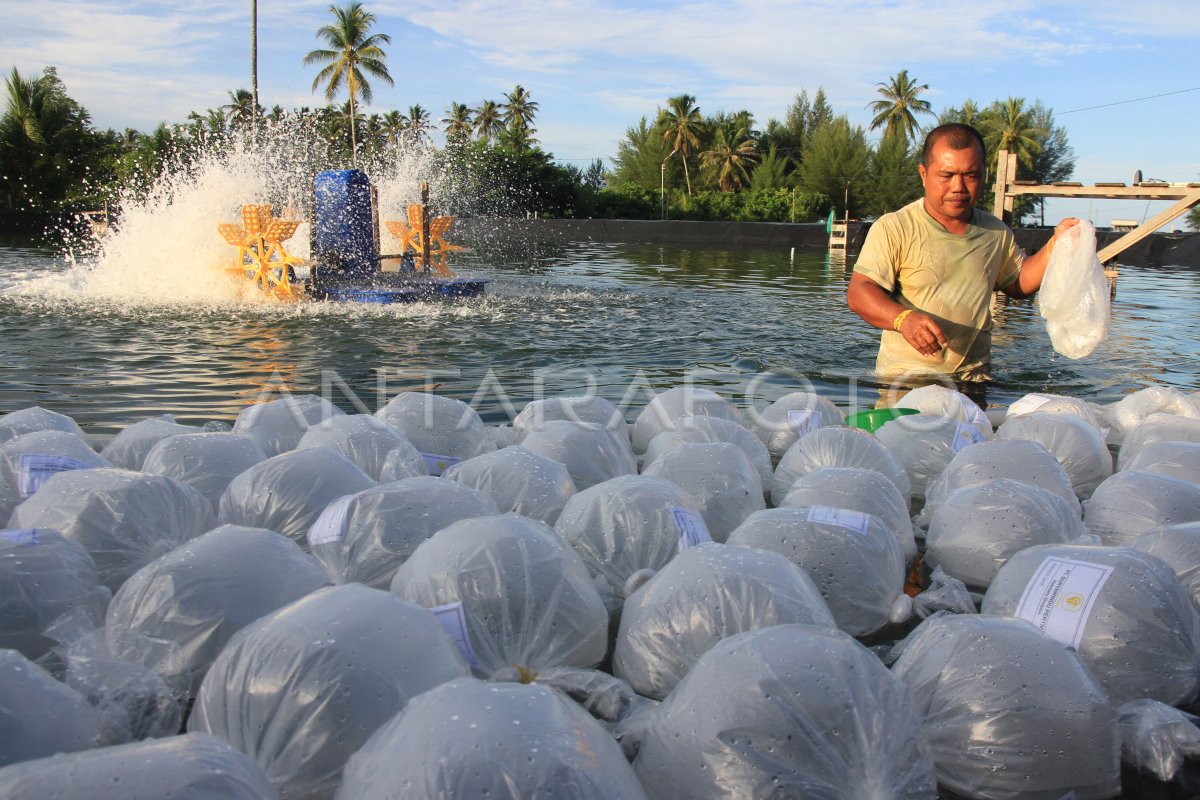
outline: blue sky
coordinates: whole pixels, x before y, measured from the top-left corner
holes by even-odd
[[[1077,181],[1131,181],[1134,170],[1168,181],[1200,181],[1200,69],[1200,3],[1195,0],[975,0],[842,0],[670,2],[606,0],[511,2],[434,0],[366,1],[378,20],[376,30],[392,36],[387,58],[396,87],[378,84],[370,111],[403,110],[419,102],[439,120],[452,100],[475,106],[522,84],[540,105],[536,134],[546,151],[579,164],[612,156],[624,131],[675,94],[692,93],[704,113],[748,109],[763,126],[770,117],[782,118],[798,91],[824,89],[835,111],[865,126],[878,84],[903,69],[931,88],[924,94],[936,111],[972,98],[981,105],[1010,96],[1038,99],[1055,110],[1077,155]],[[151,129],[160,122],[183,122],[188,112],[225,105],[230,90],[249,87],[249,0],[37,0],[0,0],[0,66],[32,74],[51,63],[99,127]],[[259,86],[262,105],[317,106],[325,101],[309,91],[316,68],[302,66],[302,56],[319,45],[314,33],[331,18],[327,0],[259,0]],[[1111,201],[1057,201],[1049,216],[1076,214],[1106,225],[1112,217],[1142,219],[1163,204]]]

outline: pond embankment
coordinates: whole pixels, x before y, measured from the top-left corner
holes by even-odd
[[[497,237],[546,239],[564,241],[618,242],[688,246],[711,246],[757,248],[825,248],[829,242],[824,223],[715,222],[678,220],[539,219],[481,218],[459,219],[455,238],[466,241]],[[1200,233],[1154,233],[1121,255],[1120,263],[1141,266],[1166,266],[1200,267]],[[1016,228],[1017,241],[1028,251],[1036,250],[1048,240],[1053,228]],[[864,223],[850,223],[849,244],[851,253],[861,247],[868,226]],[[1121,232],[1098,230],[1097,244],[1101,249],[1121,236]]]

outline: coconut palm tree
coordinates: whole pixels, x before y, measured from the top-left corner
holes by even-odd
[[[505,124],[514,141],[518,143],[528,144],[531,139],[531,135],[534,130],[533,121],[538,109],[538,103],[531,100],[530,94],[520,85],[516,85],[512,92],[505,94],[506,102],[503,107]]]
[[[1032,169],[1035,156],[1040,152],[1048,131],[1035,123],[1032,113],[1024,105],[1024,99],[1010,97],[1004,101],[996,101],[980,115],[981,131],[989,151],[995,157],[1001,149],[1016,154],[1020,164]]]
[[[230,103],[220,107],[225,112],[230,128],[239,128],[252,126],[256,120],[258,110],[254,104],[252,93],[244,89],[229,92]]]
[[[686,94],[668,99],[666,109],[660,110],[659,123],[663,130],[663,141],[673,147],[672,155],[678,151],[683,162],[688,194],[692,193],[688,168],[688,155],[699,147],[701,136],[706,128],[699,109],[695,104],[696,98]]]
[[[257,33],[257,0],[251,0],[251,81],[252,107],[257,108],[259,104],[257,61],[258,48],[257,47],[258,38]]]
[[[489,143],[493,138],[503,131],[504,125],[504,115],[501,106],[490,100],[485,100],[474,112],[475,122],[475,128],[478,138]]]
[[[304,65],[325,64],[312,83],[313,92],[324,82],[326,99],[332,101],[345,83],[349,97],[349,114],[352,151],[352,160],[356,162],[357,155],[355,98],[360,95],[365,103],[370,103],[373,97],[371,85],[363,75],[364,71],[390,85],[395,85],[385,63],[386,54],[379,45],[390,43],[390,36],[381,33],[369,34],[376,17],[364,10],[361,3],[354,2],[341,9],[331,5],[329,9],[336,21],[320,28],[315,35],[329,44],[329,48],[310,51],[303,60]]]
[[[427,110],[418,104],[410,107],[407,117],[403,115],[405,132],[409,140],[415,144],[419,144],[428,137],[429,132],[435,129]]]
[[[394,147],[398,145],[403,135],[406,125],[406,118],[400,111],[392,110],[382,114],[380,128],[382,133],[386,138],[389,144]]]
[[[930,103],[917,97],[929,88],[928,84],[919,84],[908,76],[907,70],[901,70],[898,74],[890,79],[888,83],[877,84],[882,99],[872,102],[867,106],[875,115],[869,127],[870,131],[885,126],[884,136],[903,135],[906,140],[911,140],[919,129],[916,114],[933,114]]]
[[[746,128],[732,124],[718,127],[715,131],[711,148],[701,153],[701,164],[716,180],[722,192],[730,192],[745,185],[749,180],[748,166],[758,161],[758,152],[755,140],[751,138]]]
[[[464,103],[452,102],[447,111],[447,116],[440,121],[445,125],[446,138],[464,142],[469,137],[474,128],[472,110]]]

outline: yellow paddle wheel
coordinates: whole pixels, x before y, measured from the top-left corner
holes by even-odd
[[[289,301],[304,299],[303,287],[295,283],[294,267],[304,264],[304,260],[288,254],[283,243],[293,236],[301,222],[272,217],[272,205],[242,205],[242,225],[223,223],[218,225],[219,232],[226,241],[237,249],[237,255],[233,264],[227,268],[230,274],[248,281],[255,291],[268,297]]]
[[[401,242],[401,252],[412,252],[420,262],[419,269],[430,271],[447,278],[454,277],[448,265],[447,255],[452,252],[462,251],[464,247],[447,242],[445,237],[456,217],[450,216],[427,216],[425,203],[412,203],[407,208],[407,223],[399,221],[385,221],[384,225],[391,234]]]

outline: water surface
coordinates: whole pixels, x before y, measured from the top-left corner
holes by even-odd
[[[459,259],[457,270],[490,279],[487,298],[478,301],[387,306],[345,304],[259,305],[219,296],[175,300],[179,274],[161,280],[148,270],[130,272],[128,297],[107,280],[105,292],[94,291],[82,266],[73,267],[55,252],[26,245],[0,244],[0,414],[36,404],[68,415],[102,438],[143,417],[170,412],[181,422],[230,421],[247,404],[282,391],[322,393],[348,411],[373,411],[401,390],[428,388],[472,403],[489,423],[505,422],[530,399],[558,393],[594,391],[624,406],[631,421],[653,393],[687,381],[717,390],[741,406],[762,405],[794,389],[815,390],[849,410],[870,405],[877,395],[870,376],[879,336],[844,306],[848,269],[841,257],[820,251],[724,250],[616,244],[509,242],[503,252],[484,248]],[[1186,390],[1200,389],[1200,274],[1190,269],[1121,267],[1110,337],[1091,356],[1075,362],[1054,353],[1033,301],[997,301],[993,354],[996,383],[988,390],[988,402],[1004,404],[1031,390],[1109,402],[1146,385],[1163,384]]]

